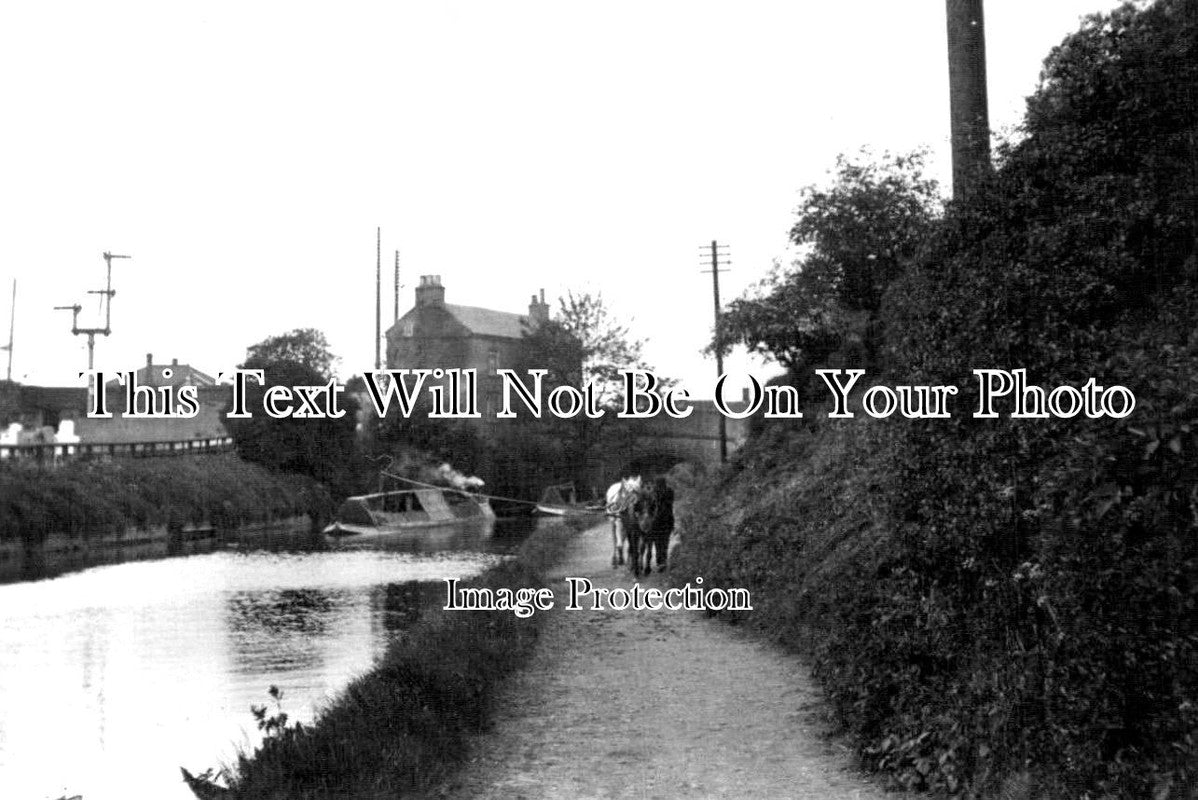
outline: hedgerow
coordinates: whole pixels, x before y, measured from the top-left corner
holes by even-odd
[[[753,623],[813,655],[815,671],[866,760],[906,786],[983,794],[1003,790],[1042,797],[1191,797],[1198,778],[1198,325],[1198,2],[1163,0],[1147,7],[1129,6],[1090,20],[1051,54],[1019,141],[1004,148],[993,179],[951,207],[887,294],[882,307],[884,379],[894,383],[959,385],[951,419],[806,423],[802,431],[770,429],[686,518],[687,568],[754,588]],[[974,368],[1026,369],[1036,385],[1122,384],[1133,391],[1138,406],[1127,419],[1010,419],[1008,403],[998,419],[974,419]]]

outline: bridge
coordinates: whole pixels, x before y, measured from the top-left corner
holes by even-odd
[[[683,461],[714,467],[720,463],[720,421],[722,416],[711,401],[699,400],[693,402],[691,415],[682,419],[675,419],[663,414],[644,420],[631,421],[634,432],[632,455],[635,462],[632,467],[642,464],[651,468],[638,471],[657,472]],[[724,418],[728,455],[742,447],[748,437],[749,419]],[[734,403],[732,408],[739,408],[742,404]]]

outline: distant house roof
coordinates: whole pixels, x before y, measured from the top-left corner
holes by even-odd
[[[522,338],[526,329],[527,317],[523,315],[489,309],[451,304],[445,304],[444,308],[459,322],[475,335],[491,336],[518,339]]]
[[[151,355],[147,354],[147,364],[136,370],[137,381],[139,385],[156,386],[180,386],[184,385],[201,386],[212,386],[216,384],[215,378],[187,364],[180,364],[177,359],[173,359],[171,364],[153,364]],[[110,387],[118,385],[118,381],[114,378],[106,382],[106,386]],[[170,377],[164,377],[164,370],[170,370]]]

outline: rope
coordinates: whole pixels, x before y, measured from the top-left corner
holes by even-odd
[[[458,493],[468,497],[475,498],[481,497],[490,500],[500,500],[506,502],[511,502],[535,506],[540,505],[538,501],[531,501],[494,495],[479,493],[474,493],[458,489],[452,487],[440,486],[419,481],[391,473],[384,470],[380,473],[386,476],[418,486],[445,491],[449,491]]]

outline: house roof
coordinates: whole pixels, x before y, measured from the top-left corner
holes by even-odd
[[[216,384],[215,378],[187,364],[181,364],[176,361],[169,364],[148,364],[136,370],[136,376],[139,385],[157,386],[180,386],[184,385],[205,386],[211,386]],[[119,381],[114,378],[106,381],[106,386],[111,387],[119,385]],[[172,373],[170,378],[163,378],[163,371],[169,369]]]
[[[143,382],[158,386],[170,385],[175,386],[185,385],[206,386],[215,385],[216,381],[213,377],[187,364],[180,364],[176,361],[169,364],[155,364],[140,368],[137,372],[139,383]],[[168,379],[163,377],[163,372],[166,368],[172,370],[172,376]]]
[[[518,339],[522,338],[526,329],[527,317],[523,315],[483,308],[450,304],[445,304],[444,308],[459,322],[474,334],[479,335]]]

